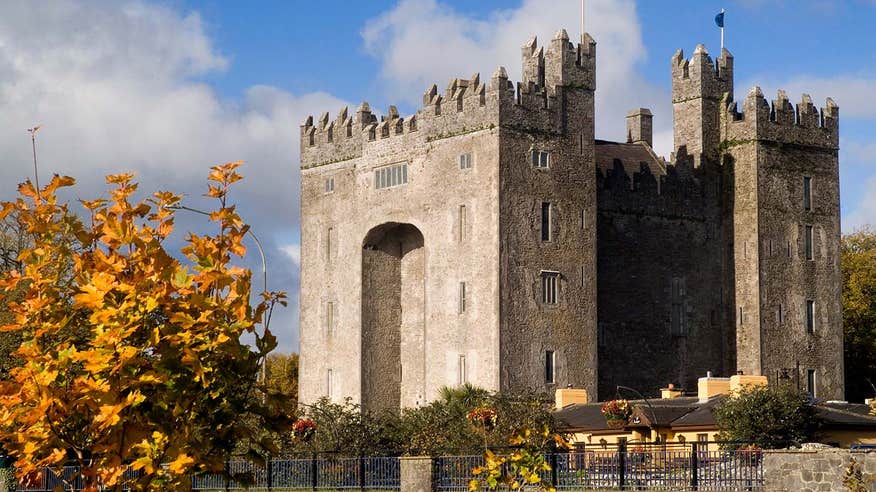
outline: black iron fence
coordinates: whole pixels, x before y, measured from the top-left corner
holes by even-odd
[[[721,450],[716,443],[693,443],[689,444],[653,444],[583,447],[571,453],[546,454],[551,470],[543,472],[541,478],[559,490],[602,489],[627,490],[644,490],[763,491],[762,453],[758,450]],[[483,456],[446,456],[435,459],[435,485],[438,492],[460,492],[468,490],[468,483],[473,477],[470,470],[484,463]]]
[[[722,449],[721,443],[698,443],[599,445],[578,447],[575,452],[545,454],[551,470],[542,472],[542,480],[561,490],[601,489],[634,490],[763,491],[763,462],[760,450],[740,449]],[[269,460],[264,468],[243,460],[226,462],[226,474],[201,475],[191,478],[192,491],[257,490],[399,490],[401,486],[400,458],[396,457],[369,457],[353,458],[321,456],[303,459]],[[431,482],[437,492],[467,492],[473,469],[484,464],[483,455],[445,456],[433,459]],[[27,487],[19,485],[20,492],[50,492],[60,487],[66,490],[78,490],[81,486],[77,467],[65,467],[58,476],[53,470],[42,470]],[[138,478],[135,472],[125,474],[126,482]],[[227,480],[226,476],[246,477],[239,481]]]

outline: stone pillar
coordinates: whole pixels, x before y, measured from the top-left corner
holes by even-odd
[[[436,489],[433,480],[433,461],[431,457],[415,456],[410,457],[400,457],[400,492],[431,492]]]

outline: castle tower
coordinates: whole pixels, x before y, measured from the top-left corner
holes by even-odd
[[[773,380],[787,377],[800,387],[823,399],[842,399],[844,393],[842,331],[841,323],[840,228],[838,158],[838,108],[830,98],[820,112],[806,94],[795,108],[782,90],[770,104],[756,86],[747,94],[741,114],[728,99],[719,115],[721,123],[721,159],[732,186],[728,208],[732,216],[732,261],[735,278],[734,304],[735,309],[737,368],[748,374],[762,374]]]
[[[691,59],[684,58],[683,51],[679,50],[673,57],[671,63],[673,116],[674,120],[674,148],[677,153],[684,146],[687,155],[692,156],[695,166],[699,167],[703,159],[715,159],[717,155],[720,133],[718,126],[719,106],[725,95],[733,96],[733,57],[728,50],[722,49],[721,57],[714,64],[704,45],[698,45]]]
[[[532,39],[524,48],[523,81],[515,87],[502,67],[486,82],[476,75],[466,79],[452,79],[443,94],[434,85],[424,92],[422,109],[404,118],[393,106],[379,119],[364,102],[352,116],[343,108],[337,117],[307,118],[301,128],[302,210],[300,399],[309,403],[325,395],[336,402],[348,396],[368,410],[388,410],[421,405],[437,397],[441,387],[471,383],[490,390],[540,389],[548,391],[571,384],[596,394],[595,236],[594,137],[595,42],[587,34],[577,46],[560,30],[544,50]]]

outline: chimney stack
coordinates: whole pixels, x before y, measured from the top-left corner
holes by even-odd
[[[649,147],[653,147],[653,116],[650,110],[646,108],[639,108],[630,111],[626,117],[627,125],[627,142],[631,143],[646,142]]]

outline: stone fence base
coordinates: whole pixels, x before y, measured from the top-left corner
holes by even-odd
[[[859,464],[867,491],[876,491],[876,451],[853,451],[838,449],[821,449],[812,451],[788,450],[764,451],[764,490],[771,492],[801,492],[846,491],[843,480],[852,458]]]

